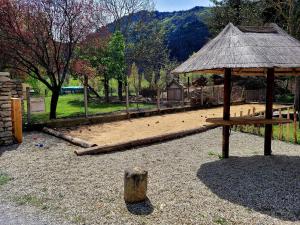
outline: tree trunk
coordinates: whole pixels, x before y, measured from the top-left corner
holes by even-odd
[[[109,103],[109,81],[106,76],[105,78],[104,76],[104,86],[105,98],[105,102],[108,103]]]
[[[120,101],[123,101],[123,83],[120,79],[118,82],[118,96]]]
[[[157,110],[160,111],[160,88],[157,88]]]
[[[50,108],[50,119],[56,119],[56,111],[59,97],[60,89],[61,88],[57,88],[50,91],[52,91],[51,101]]]

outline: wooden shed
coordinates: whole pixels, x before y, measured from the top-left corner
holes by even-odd
[[[181,74],[197,72],[212,74],[224,74],[224,99],[223,118],[209,119],[206,121],[223,126],[223,141],[222,154],[223,158],[229,158],[229,145],[230,127],[234,125],[259,124],[265,125],[265,132],[264,155],[271,155],[272,125],[278,123],[290,123],[289,119],[285,121],[273,118],[273,112],[274,80],[276,76],[284,75],[285,76],[300,76],[300,42],[289,35],[276,24],[268,24],[262,27],[237,27],[229,23],[219,35],[209,42],[199,51],[172,72],[174,74]],[[232,118],[230,114],[231,94],[231,79],[232,75],[251,76],[265,76],[267,81],[266,98],[266,111],[265,118]]]
[[[184,86],[174,79],[168,84],[167,89],[167,101],[173,102],[177,102],[185,100],[184,99]]]

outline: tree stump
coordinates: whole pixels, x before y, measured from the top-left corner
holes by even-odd
[[[125,202],[130,203],[135,203],[145,201],[147,198],[146,194],[147,190],[147,182],[148,172],[140,168],[137,167],[125,170],[124,183],[124,198]]]

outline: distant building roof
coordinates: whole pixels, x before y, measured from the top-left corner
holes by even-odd
[[[204,46],[201,50],[196,53],[185,62],[175,69],[172,73],[177,74],[183,73],[198,72],[219,74],[223,74],[225,68],[233,68],[233,74],[242,75],[264,75],[267,68],[275,68],[275,75],[300,75],[300,42],[289,35],[276,24],[268,24],[263,27],[236,27],[230,22],[219,35]]]

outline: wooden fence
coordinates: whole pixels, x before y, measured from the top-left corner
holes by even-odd
[[[275,126],[273,126],[273,130],[272,135],[273,139],[277,139],[282,141],[291,142],[298,144],[299,139],[297,136],[298,127],[297,116],[298,116],[293,106],[282,109],[278,109],[278,110],[274,116],[278,116],[279,118],[283,118],[291,120],[291,123],[283,124],[279,124]],[[246,125],[242,126],[238,125],[240,126],[233,126],[232,129],[236,131],[240,131],[242,132],[255,134],[260,136],[264,135],[264,126],[260,125]],[[252,116],[264,118],[265,116],[265,112],[256,112],[256,110],[254,106],[253,109],[248,111],[248,115],[243,115],[243,114],[242,110],[238,116],[235,112],[234,117],[241,116],[239,117],[248,116]]]

